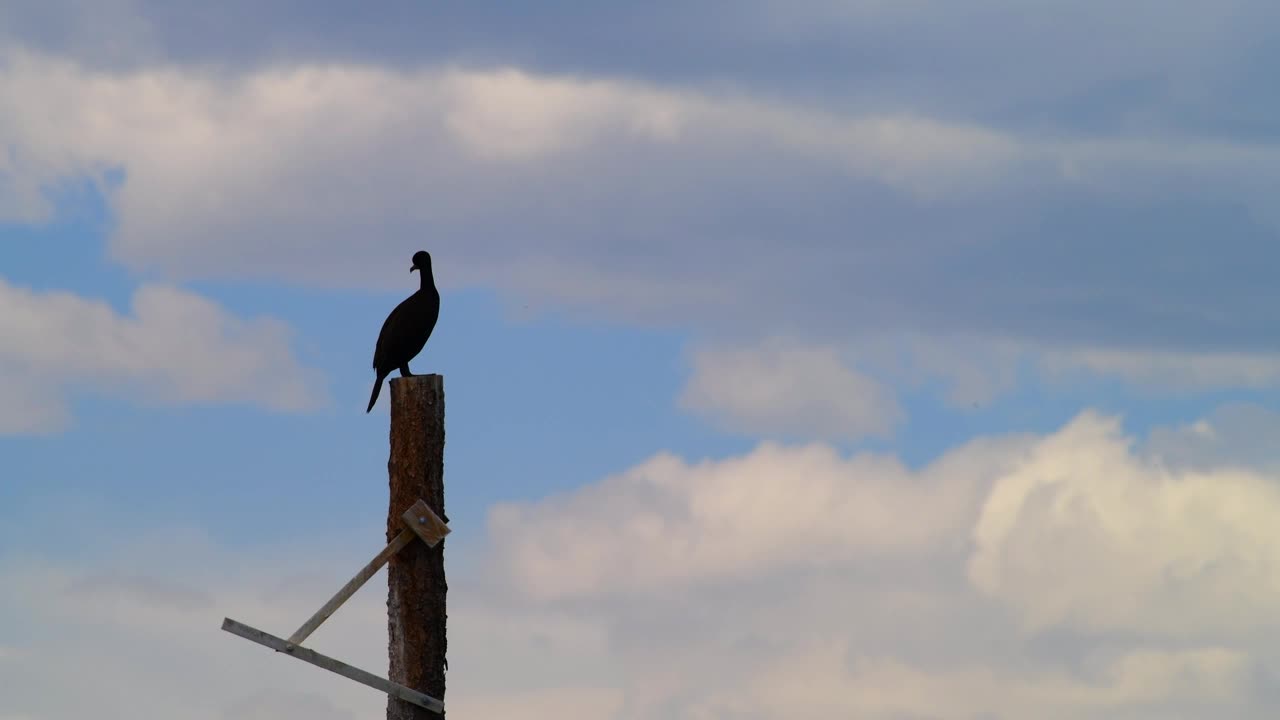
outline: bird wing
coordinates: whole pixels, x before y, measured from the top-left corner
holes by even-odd
[[[396,355],[395,348],[398,338],[403,337],[403,332],[400,328],[406,316],[406,308],[409,304],[411,296],[395,307],[385,320],[376,343],[373,359],[373,368],[377,369],[380,364],[385,364]]]
[[[420,291],[403,301],[390,313],[383,326],[375,349],[373,366],[376,370],[387,371],[402,366],[420,352],[434,329],[439,313],[439,294]]]

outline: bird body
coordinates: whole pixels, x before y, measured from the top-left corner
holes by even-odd
[[[440,296],[434,282],[430,255],[423,250],[414,254],[411,271],[420,271],[421,283],[420,289],[397,305],[388,316],[383,325],[376,343],[372,366],[377,376],[366,413],[371,410],[378,398],[383,381],[394,370],[398,369],[403,377],[412,376],[407,363],[421,352],[433,331],[438,319],[440,307]]]

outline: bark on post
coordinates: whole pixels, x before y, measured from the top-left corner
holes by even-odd
[[[442,541],[432,549],[422,542],[413,542],[390,559],[388,569],[389,679],[444,701],[445,695],[446,619],[446,584]],[[390,498],[387,526],[388,542],[404,528],[400,515],[419,498],[444,519],[443,456],[445,438],[443,377],[436,374],[391,379],[389,486]],[[437,720],[442,716],[397,699],[388,697],[387,720]]]

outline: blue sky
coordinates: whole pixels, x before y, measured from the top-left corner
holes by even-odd
[[[6,456],[17,461],[13,520],[21,519],[25,503],[37,507],[62,494],[83,494],[103,503],[111,516],[141,514],[140,520],[192,512],[221,540],[250,543],[282,531],[272,520],[284,507],[302,510],[326,526],[351,524],[353,505],[367,514],[385,512],[386,408],[367,416],[357,408],[373,377],[365,371],[382,318],[400,298],[385,292],[342,293],[212,281],[191,286],[238,315],[271,314],[286,321],[296,334],[299,361],[325,372],[324,405],[303,414],[275,414],[241,404],[162,407],[88,389],[73,394],[73,421],[57,433],[5,436]],[[718,433],[674,410],[671,400],[683,376],[679,334],[567,322],[554,316],[522,319],[492,294],[474,290],[448,294],[431,350],[414,364],[416,372],[441,372],[448,378],[450,474],[450,507],[462,534],[482,524],[485,507],[499,499],[536,497],[551,490],[570,488],[645,458],[655,447],[696,454],[716,454],[746,447],[744,440]],[[107,301],[117,312],[128,313],[133,279],[102,259],[103,217],[33,233],[16,229],[7,238],[6,267],[23,268],[20,277],[34,289],[72,289]],[[416,281],[403,262],[390,268],[410,293]],[[85,248],[69,257],[67,247]]]
[[[444,299],[439,326],[412,370],[446,376],[452,713],[568,718],[1264,718],[1277,684],[1279,536],[1280,339],[1274,266],[1279,263],[1273,36],[1280,10],[1261,1],[1167,4],[807,1],[437,6],[393,1],[374,12],[337,3],[54,0],[0,7],[0,658],[0,720],[62,720],[91,709],[107,718],[354,718],[381,711],[378,695],[266,656],[216,631],[224,615],[286,634],[379,548],[386,508],[387,397],[366,416],[372,348],[385,314],[416,287],[409,256],[429,249]],[[317,648],[376,671],[385,666],[380,576],[314,637]],[[84,684],[54,692],[70,672]]]

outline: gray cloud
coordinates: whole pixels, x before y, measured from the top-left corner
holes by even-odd
[[[0,98],[17,148],[6,172],[29,194],[58,178],[120,167],[126,179],[108,192],[120,219],[111,254],[133,266],[186,274],[247,275],[325,283],[368,284],[379,267],[426,241],[440,252],[445,283],[480,283],[614,317],[689,327],[703,332],[757,336],[764,327],[838,339],[900,330],[1013,338],[1073,348],[1276,350],[1280,329],[1267,301],[1275,292],[1266,268],[1278,262],[1268,189],[1280,173],[1278,148],[1174,137],[1049,139],[907,115],[845,113],[733,95],[704,95],[642,85],[492,71],[391,72],[374,66],[288,67],[228,77],[174,68],[107,74],[20,54],[0,77]],[[15,217],[35,217],[39,204]]]
[[[354,720],[357,716],[354,712],[340,709],[319,693],[302,693],[285,690],[262,690],[228,704],[223,714],[226,720],[278,720],[282,718],[310,718],[316,720]]]
[[[828,348],[798,347],[774,341],[761,348],[701,348],[692,356],[693,372],[681,396],[679,404],[728,429],[758,434],[811,439],[845,439],[873,435],[887,436],[905,417],[889,388],[845,363],[838,353]]]
[[[1268,408],[1248,403],[1235,403],[1222,406],[1203,418],[1181,426],[1157,428],[1143,445],[1144,452],[1156,461],[1173,468],[1205,471],[1213,467],[1236,466],[1274,470],[1280,460],[1275,453],[1274,440],[1280,432],[1280,414]]]
[[[212,597],[208,592],[190,588],[166,579],[141,575],[131,576],[105,573],[79,578],[68,585],[64,591],[69,594],[80,595],[102,602],[120,601],[145,605],[151,604],[159,607],[187,611],[204,611],[212,608]]]
[[[1053,378],[1082,370],[1167,389],[1274,386],[1280,322],[1269,309],[1279,300],[1269,270],[1280,261],[1273,188],[1280,177],[1280,146],[1246,119],[1266,93],[1243,92],[1258,51],[1249,42],[1279,11],[1255,0],[1178,6],[1087,4],[1026,14],[1005,0],[975,3],[699,3],[633,17],[563,4],[492,14],[482,5],[443,9],[393,2],[375,23],[334,4],[192,5],[120,0],[97,15],[79,15],[76,1],[6,8],[15,49],[0,68],[0,132],[11,151],[0,160],[0,217],[38,223],[54,210],[45,192],[67,178],[96,177],[118,220],[110,256],[140,271],[350,287],[386,283],[384,269],[425,244],[436,250],[444,285],[495,287],[524,306],[550,305],[608,320],[677,327],[706,340],[749,344],[784,331],[813,346],[866,345],[904,334],[952,338],[953,347],[1016,347]],[[972,359],[951,399],[960,403],[1009,388],[1004,369],[977,368]],[[77,43],[91,29],[103,49]]]
[[[333,0],[252,2],[237,0],[211,5],[183,0],[50,0],[5,4],[0,20],[11,40],[100,63],[127,66],[163,60],[241,68],[277,62],[355,60],[406,67],[452,62],[517,65],[538,71],[627,77],[683,86],[732,84],[805,99],[830,98],[840,105],[901,109],[1010,127],[1142,134],[1152,130],[1276,137],[1266,120],[1275,110],[1275,99],[1254,89],[1267,86],[1263,68],[1274,66],[1276,50],[1265,41],[1280,12],[1267,0],[1116,4],[1093,0],[1065,5],[1039,3],[1033,13],[1016,0],[977,0],[959,5],[941,0],[893,4],[876,0],[704,0],[654,3],[635,8],[555,1],[527,7],[488,1],[448,6],[389,0],[376,16]]]

